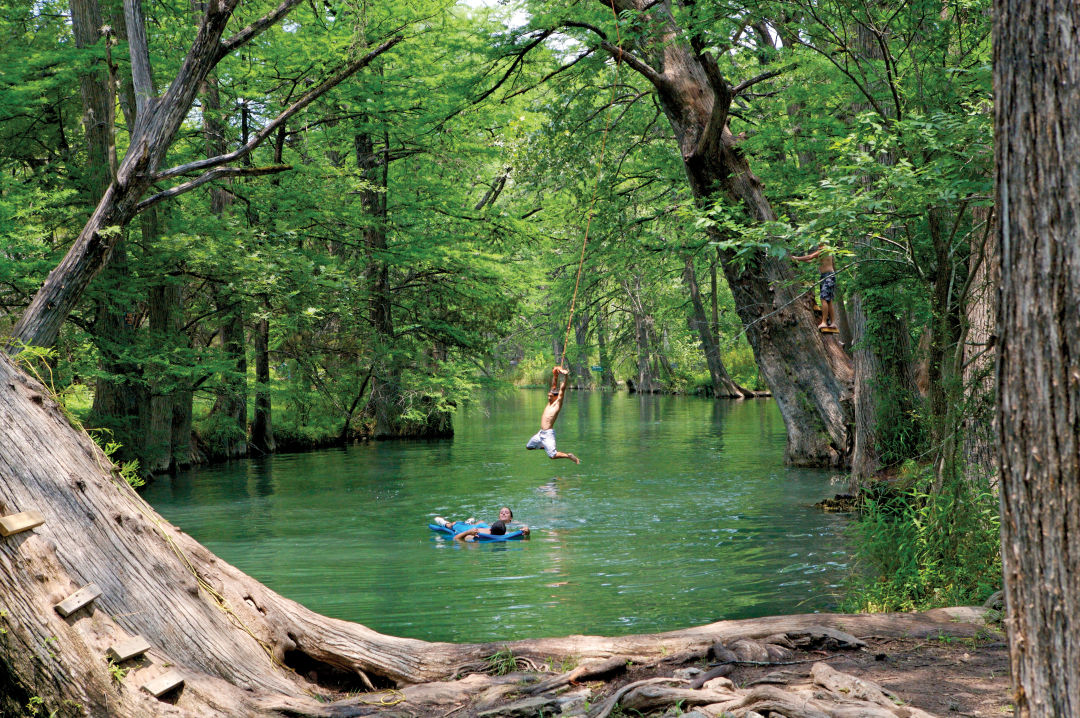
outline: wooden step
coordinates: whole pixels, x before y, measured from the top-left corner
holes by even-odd
[[[54,606],[55,610],[63,617],[67,617],[71,614],[90,603],[102,594],[102,590],[94,583],[90,583]]]
[[[39,512],[33,510],[29,510],[24,512],[7,516],[0,518],[0,535],[5,537],[34,528],[44,523],[45,519]]]
[[[155,697],[160,697],[184,684],[184,679],[178,671],[171,670],[145,684],[141,687]]]
[[[116,663],[120,663],[142,655],[152,647],[141,635],[136,635],[125,639],[111,646],[107,651],[107,657]]]

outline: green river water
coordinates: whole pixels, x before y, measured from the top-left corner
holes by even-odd
[[[613,635],[669,630],[718,620],[831,610],[849,561],[842,517],[819,512],[810,505],[837,492],[825,471],[788,468],[783,464],[784,428],[773,401],[714,401],[699,398],[570,392],[556,427],[559,448],[582,457],[580,466],[523,448],[537,428],[545,392],[525,389],[459,409],[453,440],[384,442],[220,465],[156,481],[142,493],[159,512],[217,554],[275,590],[320,613],[360,623],[384,633],[431,640],[492,641],[579,633]],[[502,504],[512,506],[516,520],[534,528],[531,541],[464,545],[439,537],[426,526],[433,515],[493,521]]]

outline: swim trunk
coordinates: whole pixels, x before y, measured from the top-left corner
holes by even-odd
[[[820,274],[820,299],[824,302],[829,302],[833,301],[835,293],[835,272],[825,272]]]
[[[556,445],[555,433],[554,429],[542,429],[529,440],[525,449],[536,449],[543,448],[550,458],[554,458],[557,452]]]

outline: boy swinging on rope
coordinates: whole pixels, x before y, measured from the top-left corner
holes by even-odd
[[[800,256],[791,256],[794,261],[807,262],[819,257],[819,291],[822,311],[820,324],[818,326],[819,331],[823,333],[837,333],[839,330],[836,323],[834,303],[836,276],[833,256],[826,248],[819,244],[810,253]]]
[[[543,448],[551,459],[567,458],[571,460],[576,464],[580,464],[580,459],[571,453],[561,452],[556,449],[555,433],[553,426],[562,408],[569,371],[557,365],[552,371],[552,384],[547,397],[548,402],[543,411],[540,424],[540,431],[527,442],[526,449],[530,450]],[[562,383],[557,387],[559,374],[562,374]]]

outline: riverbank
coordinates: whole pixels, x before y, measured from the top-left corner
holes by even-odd
[[[649,655],[634,655],[650,636],[625,637],[626,645],[610,645],[610,657],[556,664],[541,658],[546,649],[576,641],[586,656],[592,643],[610,644],[611,640],[583,636],[507,644],[483,662],[464,666],[454,681],[423,684],[356,697],[365,715],[435,718],[524,718],[539,715],[560,715],[572,718],[627,716],[702,718],[771,716],[789,718],[857,716],[864,718],[927,718],[934,717],[997,718],[1012,711],[1007,643],[995,612],[981,608],[961,607],[910,614],[780,616],[756,620],[724,622],[651,637],[658,642],[685,635],[688,644]],[[375,706],[380,699],[393,706]]]

